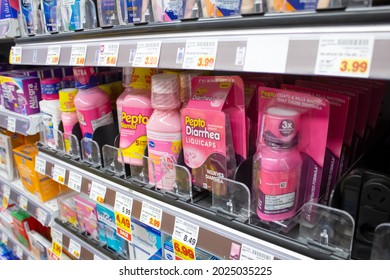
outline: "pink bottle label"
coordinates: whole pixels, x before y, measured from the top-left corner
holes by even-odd
[[[279,214],[291,211],[294,207],[296,198],[296,191],[299,184],[300,172],[300,168],[287,171],[276,172],[272,171],[262,170],[259,171],[259,175],[260,187],[258,205],[258,211],[265,214]]]
[[[109,101],[103,105],[99,107],[94,108],[87,110],[77,110],[77,114],[81,129],[84,137],[88,136],[92,137],[93,132],[99,127],[107,125],[113,122],[113,117],[111,109],[111,105]]]
[[[178,156],[181,150],[182,146],[181,133],[161,133],[148,131],[148,153],[149,157],[153,160],[155,170],[155,182],[153,176],[149,176],[150,183],[156,183],[158,189],[173,190],[174,185],[176,181],[176,172],[175,167],[171,164],[176,164]],[[152,164],[149,162],[149,174],[153,174],[150,171],[152,171]]]
[[[142,158],[144,154],[147,143],[146,129],[146,125],[153,111],[153,108],[136,108],[123,106],[122,111],[121,121],[120,128],[120,147],[123,153],[125,163],[137,165],[142,165]]]

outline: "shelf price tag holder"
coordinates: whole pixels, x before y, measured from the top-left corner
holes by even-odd
[[[7,117],[7,130],[14,133],[16,132],[16,118],[12,117],[8,116],[10,117]]]
[[[41,208],[37,208],[36,211],[37,220],[43,225],[47,224],[46,223],[47,217],[47,213],[43,210]]]
[[[28,201],[29,200],[25,197],[21,195],[19,195],[19,206],[26,211],[27,211]]]
[[[3,209],[7,209],[10,196],[11,192],[11,188],[9,186],[3,185],[3,194],[2,207]]]
[[[140,67],[157,68],[159,63],[161,47],[161,41],[152,41],[148,42],[138,42],[136,51],[133,62],[133,67]]]
[[[145,224],[158,230],[160,230],[161,226],[162,218],[162,209],[143,201],[142,206],[140,218],[140,221]]]
[[[15,46],[11,47],[10,58],[10,64],[21,64],[22,58],[22,47],[18,47]]]
[[[369,77],[372,59],[374,44],[374,37],[365,35],[344,35],[346,34],[338,36],[332,35],[325,35],[320,37],[316,63],[315,68],[315,74],[324,75],[328,75],[348,77],[367,78]]]
[[[46,160],[43,159],[39,157],[36,157],[35,166],[35,171],[43,175],[45,175],[46,171]]]
[[[71,51],[71,53],[69,65],[72,66],[84,66],[86,58],[87,49],[87,45],[73,45]]]
[[[193,224],[180,218],[176,217],[175,220],[175,224],[172,239],[173,247],[176,260],[196,260],[195,253],[195,248],[198,240],[199,230],[199,226]]]
[[[46,65],[58,65],[59,63],[60,58],[61,46],[60,45],[57,45],[53,46],[49,46],[48,49],[46,60]]]
[[[23,260],[23,251],[24,251],[22,247],[18,245],[16,245],[16,256],[21,260]]]
[[[93,181],[92,184],[89,197],[94,201],[103,204],[105,200],[105,197],[107,188],[104,186],[98,183]]]
[[[8,245],[8,237],[6,233],[4,232],[2,233],[2,237],[1,241],[6,245]]]
[[[61,184],[64,184],[65,182],[66,171],[63,167],[58,165],[54,165],[53,172],[53,180]]]
[[[274,258],[274,256],[270,254],[266,253],[251,246],[244,244],[242,244],[241,249],[240,256],[240,260],[273,260]]]
[[[187,40],[184,55],[184,60],[182,68],[185,69],[210,70],[214,70],[216,61],[217,50],[218,46],[218,39],[203,39],[201,40]]]
[[[52,250],[53,258],[56,259],[61,259],[62,249],[62,233],[57,230],[53,228],[51,228],[52,246]]]
[[[81,247],[81,245],[72,239],[70,239],[68,251],[72,254],[75,258],[80,259]]]
[[[81,191],[82,177],[81,175],[71,171],[69,173],[68,187],[75,191],[79,192]]]
[[[122,194],[118,192],[116,192],[115,203],[114,208],[117,231],[117,234],[121,237],[130,242],[132,242],[131,219],[132,208],[133,204],[133,200],[132,198]]]
[[[119,43],[114,43],[110,42],[112,43],[102,43],[100,44],[98,60],[98,66],[116,66],[118,61]]]

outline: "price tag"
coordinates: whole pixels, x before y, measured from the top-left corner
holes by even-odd
[[[8,235],[7,237],[6,233],[3,232],[2,235],[2,242],[6,245],[8,245]]]
[[[7,209],[10,196],[11,190],[9,186],[3,185],[3,196],[2,207],[5,209]]]
[[[116,220],[117,234],[126,240],[130,242],[132,241],[131,222],[131,218],[133,199],[118,192],[116,194],[114,209]]]
[[[78,259],[80,259],[81,245],[79,244],[75,241],[71,239],[70,240],[69,247],[68,251],[75,257]]]
[[[254,248],[248,245],[242,244],[240,256],[240,260],[273,260],[274,258],[274,256],[257,249]]]
[[[69,175],[68,186],[70,188],[78,192],[80,192],[81,191],[82,177],[81,175],[70,171]]]
[[[162,214],[162,209],[145,202],[143,202],[141,211],[140,220],[141,222],[158,230],[160,230],[161,226]]]
[[[195,253],[195,248],[198,238],[199,230],[199,226],[193,224],[180,218],[176,217],[174,229],[172,239],[174,249],[175,259],[192,260],[196,260]]]
[[[59,45],[55,45],[57,46],[49,46],[48,49],[46,63],[46,65],[58,65],[59,63],[60,58],[61,46]]]
[[[47,214],[43,209],[39,208],[37,208],[36,211],[37,218],[39,222],[43,225],[45,225],[47,218]]]
[[[209,40],[203,39],[205,40],[187,40],[186,45],[184,56],[184,60],[182,68],[187,69],[195,69],[210,70],[214,70],[218,45],[218,39],[213,39]]]
[[[92,182],[92,185],[90,193],[90,197],[92,200],[103,204],[105,199],[106,189],[106,187],[98,183],[94,182]]]
[[[23,251],[24,251],[22,247],[18,245],[16,245],[16,256],[21,260],[23,260]]]
[[[11,132],[15,132],[16,130],[16,119],[12,117],[7,117],[7,130]]]
[[[65,182],[65,178],[66,172],[65,168],[62,167],[58,165],[55,165],[53,169],[53,180],[61,184],[64,184]]]
[[[43,175],[45,175],[46,171],[46,160],[43,159],[39,157],[36,157],[35,166],[35,171]]]
[[[10,59],[10,63],[13,64],[20,64],[22,60],[22,47],[17,47],[13,46],[15,47],[11,47]]]
[[[344,35],[342,36],[322,36],[320,37],[316,63],[315,70],[315,74],[344,76],[353,77],[362,77],[366,78],[369,77],[374,43],[374,37],[370,36],[362,36],[358,35],[350,36]]]
[[[133,63],[133,67],[140,67],[157,68],[158,66],[160,55],[161,45],[161,41],[153,41],[149,42],[141,42],[137,43],[137,47]]]
[[[117,64],[118,55],[119,47],[119,43],[101,43],[100,45],[98,61],[98,65],[101,66],[116,66]]]
[[[72,47],[69,65],[76,66],[83,66],[85,63],[86,54],[87,50],[87,45],[73,45]]]
[[[27,211],[28,201],[29,200],[25,197],[21,195],[19,197],[19,206],[26,211]]]
[[[62,233],[57,230],[53,228],[51,228],[52,246],[52,251],[55,256],[60,259],[61,258],[62,250]]]

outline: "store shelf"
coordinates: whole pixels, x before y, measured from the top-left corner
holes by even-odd
[[[390,55],[387,50],[390,46],[390,8],[377,9],[373,8],[365,10],[338,11],[315,13],[301,13],[252,17],[217,19],[209,19],[176,23],[150,24],[139,26],[124,27],[49,35],[17,39],[15,45],[22,48],[21,64],[30,65],[45,65],[49,47],[61,45],[59,57],[59,65],[70,65],[72,46],[81,45],[87,46],[85,65],[97,66],[101,44],[119,43],[119,48],[116,66],[134,66],[129,57],[137,50],[137,44],[152,42],[161,42],[158,67],[176,69],[198,69],[196,65],[184,67],[183,58],[187,42],[195,40],[203,42],[218,41],[215,59],[215,64],[212,70],[220,70],[244,72],[264,72],[312,75],[316,73],[316,64],[318,57],[318,51],[321,38],[338,35],[342,38],[350,38],[356,40],[370,38],[373,42],[372,58],[369,54],[369,61],[371,65],[366,77],[373,78],[387,79],[390,75]],[[344,76],[354,76],[356,73],[344,73]]]
[[[14,132],[27,136],[28,135],[36,135],[39,131],[39,124],[41,116],[40,114],[37,114],[26,116],[12,112],[3,108],[0,108],[0,127],[8,130]]]
[[[34,217],[44,225],[49,226],[51,222],[58,214],[58,207],[57,198],[44,203],[38,200],[39,199],[24,189],[20,180],[18,180],[11,182],[0,178],[0,186],[4,195],[4,188],[9,186],[10,190],[10,197],[9,199],[20,205],[27,202],[27,207],[26,211]]]
[[[228,259],[230,254],[230,250],[232,243],[243,244],[253,247],[267,255],[273,256],[274,259],[305,259],[309,258],[328,259],[340,259],[340,256],[334,255],[316,250],[296,240],[266,230],[262,230],[240,222],[231,219],[227,219],[203,208],[197,207],[193,204],[187,201],[182,201],[163,194],[157,191],[141,187],[129,181],[107,174],[102,171],[88,167],[78,162],[67,159],[45,150],[41,147],[38,156],[38,160],[44,163],[44,175],[51,177],[54,169],[59,167],[65,170],[65,185],[68,185],[70,176],[76,174],[81,177],[81,187],[80,191],[88,195],[93,182],[106,187],[104,203],[114,207],[117,192],[129,197],[133,198],[132,217],[139,220],[143,201],[162,209],[163,214],[161,230],[166,233],[172,235],[174,228],[175,216],[191,222],[200,227],[198,242],[200,248],[224,259]]]
[[[22,255],[21,259],[26,260],[35,260],[35,258],[29,250],[24,245],[19,242],[13,234],[12,232],[0,225],[0,234],[1,242],[2,240],[13,253],[19,257]]]

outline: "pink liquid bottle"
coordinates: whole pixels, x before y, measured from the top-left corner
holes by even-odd
[[[297,146],[298,142],[300,119],[300,113],[293,109],[289,108],[270,107],[263,116],[262,143],[254,157],[253,186],[257,191],[258,196],[257,207],[257,214],[260,219],[266,221],[278,221],[285,220],[292,217],[297,211],[298,190],[299,190],[302,161],[301,155]]]
[[[119,146],[123,153],[125,163],[135,166],[143,166],[143,155],[144,155],[147,143],[146,130],[146,125],[153,111],[150,94],[151,84],[151,78],[155,71],[154,69],[146,68],[134,68],[131,77],[130,86],[127,86],[124,92],[124,96],[121,108],[120,125],[120,139]]]
[[[93,67],[74,67],[73,69],[76,85],[78,92],[74,100],[74,103],[83,137],[92,138],[93,133],[98,128],[113,123],[113,116],[109,96],[102,90],[98,86],[98,80]]]
[[[176,164],[180,152],[182,147],[181,124],[181,116],[179,110],[181,106],[180,97],[180,88],[178,76],[175,74],[159,74],[152,77],[152,106],[155,109],[147,125],[148,149],[148,155],[153,160],[155,169],[155,182],[153,176],[149,176],[150,183],[156,183],[157,189],[163,189],[167,191],[173,191],[176,180],[176,172],[175,168],[172,164]],[[152,164],[149,164],[149,174],[152,174]]]
[[[78,90],[75,88],[65,88],[59,91],[60,109],[62,112],[61,119],[63,124],[64,132],[64,139],[66,152],[70,150],[71,141],[69,136],[72,132],[74,127],[77,123],[78,119],[75,106],[74,104],[74,100]]]

